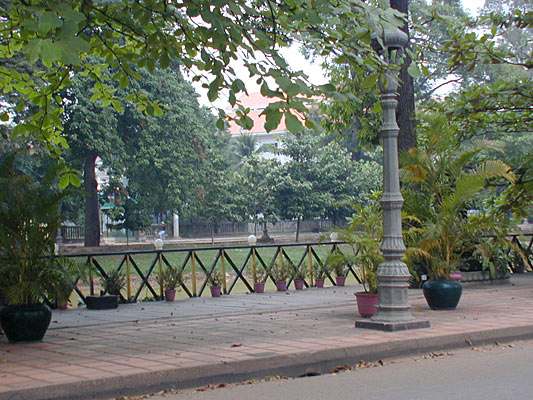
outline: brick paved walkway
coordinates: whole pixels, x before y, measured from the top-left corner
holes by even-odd
[[[533,336],[533,273],[513,278],[513,285],[466,289],[457,310],[436,312],[429,309],[420,290],[410,290],[410,301],[416,318],[429,320],[432,328],[388,333],[354,328],[357,313],[353,294],[355,287],[305,290],[301,292],[231,295],[217,299],[199,298],[169,303],[145,303],[119,306],[118,310],[101,311],[71,310],[54,312],[52,325],[42,343],[12,345],[2,336],[0,340],[0,399],[28,399],[101,397],[159,389],[166,386],[182,387],[280,374],[300,373],[308,369],[329,368],[343,362],[354,364],[362,359],[391,357],[395,355],[436,350],[446,347]]]

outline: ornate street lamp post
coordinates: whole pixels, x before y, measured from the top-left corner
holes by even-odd
[[[385,74],[385,84],[381,85],[381,102],[384,115],[384,121],[381,131],[384,142],[384,169],[383,192],[381,203],[383,210],[383,238],[381,249],[385,260],[379,266],[377,270],[378,290],[378,312],[369,320],[356,320],[356,327],[384,330],[391,331],[429,327],[429,321],[416,320],[411,314],[408,299],[408,282],[410,275],[408,268],[401,260],[405,250],[402,234],[401,210],[403,202],[399,182],[398,149],[397,140],[399,129],[396,120],[398,77],[398,69],[389,69]],[[403,51],[408,39],[406,34],[400,30],[384,30],[382,38],[383,47],[376,39],[376,48],[389,64],[400,65],[402,59]]]

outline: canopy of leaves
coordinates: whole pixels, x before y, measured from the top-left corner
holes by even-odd
[[[224,137],[216,138],[213,117],[198,105],[197,95],[189,83],[185,81],[176,65],[173,64],[164,70],[157,68],[152,73],[145,69],[139,70],[142,80],[134,82],[131,88],[123,89],[117,87],[117,95],[126,96],[134,90],[144,90],[148,99],[159,99],[161,105],[167,112],[160,116],[150,116],[129,105],[117,110],[103,106],[102,101],[90,101],[92,82],[86,77],[78,75],[72,78],[73,86],[68,92],[64,126],[71,148],[67,153],[72,165],[80,167],[79,161],[83,161],[86,154],[92,152],[101,158],[109,176],[117,178],[107,197],[111,199],[115,190],[122,191],[122,181],[127,181],[127,197],[135,198],[136,207],[143,210],[146,215],[164,215],[169,212],[182,212],[184,204],[192,202],[196,170],[203,167],[210,148]]]
[[[68,145],[61,133],[61,115],[63,111],[63,99],[56,94],[71,85],[72,72],[77,72],[96,80],[92,99],[121,108],[113,86],[104,79],[104,71],[109,67],[114,71],[112,77],[125,88],[133,78],[138,78],[137,66],[153,70],[158,65],[165,69],[172,60],[178,61],[208,88],[208,98],[214,101],[225,88],[231,105],[235,105],[238,93],[247,91],[245,85],[233,68],[232,60],[241,57],[251,76],[255,76],[263,94],[281,99],[266,110],[266,121],[274,129],[283,112],[288,120],[292,115],[290,109],[305,112],[304,101],[297,95],[310,96],[320,91],[330,93],[335,90],[331,85],[312,90],[302,72],[293,71],[278,51],[295,41],[319,49],[321,54],[335,54],[355,67],[363,69],[380,67],[383,63],[371,48],[370,33],[401,24],[396,11],[380,8],[374,3],[358,0],[313,0],[296,0],[275,2],[258,0],[211,1],[207,0],[186,0],[180,3],[153,0],[105,2],[91,2],[72,0],[32,1],[8,0],[1,2],[0,33],[0,59],[7,59],[24,54],[32,64],[39,62],[40,71],[32,76],[5,63],[0,66],[0,86],[4,94],[14,94],[8,110],[2,113],[2,120],[9,120],[10,110],[29,111],[25,119],[15,126],[13,135],[25,134],[44,142],[57,155]],[[135,102],[139,110],[151,114],[162,114],[161,105],[157,99],[148,100],[140,91],[132,94],[127,99]],[[241,110],[239,123],[249,125],[245,110]]]
[[[521,7],[513,8],[506,12],[483,15],[477,19],[459,23],[444,18],[441,20],[447,24],[448,37],[443,43],[443,50],[452,56],[449,59],[450,73],[465,68],[470,74],[469,81],[457,93],[450,95],[446,102],[435,106],[447,114],[452,121],[458,124],[461,133],[469,137],[489,131],[521,133],[533,132],[533,59],[533,11],[530,4],[521,4]]]

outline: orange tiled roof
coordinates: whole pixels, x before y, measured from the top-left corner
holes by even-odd
[[[260,93],[250,93],[252,94],[240,96],[239,102],[245,107],[250,108],[250,111],[248,115],[253,121],[253,127],[251,130],[247,130],[237,125],[234,121],[230,121],[228,130],[231,135],[250,134],[256,134],[267,133],[264,127],[265,119],[265,115],[260,115],[264,109],[271,103],[279,101],[281,100],[278,98],[271,98],[265,97]],[[268,133],[270,134],[277,134],[286,132],[287,130],[284,117],[283,116],[277,128]],[[230,116],[234,116],[234,113],[229,113]]]

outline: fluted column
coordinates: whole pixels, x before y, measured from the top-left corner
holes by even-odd
[[[408,282],[410,274],[406,264],[401,261],[406,249],[403,241],[401,213],[403,198],[400,191],[397,141],[399,130],[396,120],[398,77],[399,70],[390,68],[385,74],[385,83],[381,85],[381,98],[384,120],[381,132],[383,137],[384,161],[383,194],[381,200],[383,212],[383,239],[381,247],[384,259],[377,269],[378,291],[378,312],[369,320],[362,319],[355,322],[357,327],[385,330],[389,331],[429,327],[429,322],[417,320],[412,316],[408,299]],[[401,65],[402,57],[404,48],[407,43],[407,35],[400,30],[392,31],[387,30],[382,33],[382,45],[376,40],[376,48],[389,64]]]

